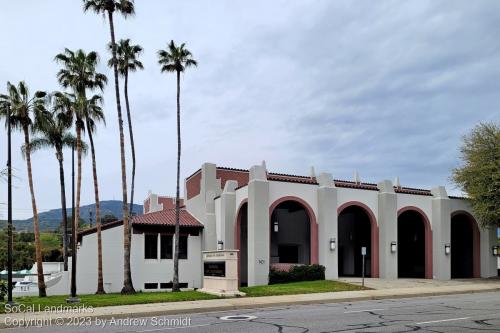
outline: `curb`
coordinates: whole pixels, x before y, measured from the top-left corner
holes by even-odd
[[[372,300],[397,299],[427,297],[448,295],[471,294],[500,291],[499,287],[484,289],[458,290],[452,291],[434,291],[415,293],[387,295],[363,295],[351,297],[331,298],[323,299],[301,300],[293,301],[287,300],[280,301],[280,300],[263,303],[251,304],[241,304],[223,305],[208,307],[196,307],[185,309],[174,309],[143,312],[135,312],[93,315],[85,314],[61,315],[60,317],[66,318],[79,317],[90,317],[93,319],[107,319],[136,318],[188,314],[203,313],[252,309],[259,309],[280,306],[318,304],[352,302]],[[5,324],[5,320],[0,321],[0,329],[5,329],[12,327]],[[22,316],[25,318],[38,318],[36,311],[35,313],[28,313],[32,316]],[[261,297],[255,297],[256,300]]]

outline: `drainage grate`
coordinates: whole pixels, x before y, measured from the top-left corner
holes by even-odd
[[[242,315],[235,315],[231,316],[228,316],[220,317],[221,320],[232,321],[247,321],[252,320],[257,318],[256,316]]]

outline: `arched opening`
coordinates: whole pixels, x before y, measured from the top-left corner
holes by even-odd
[[[471,215],[465,212],[455,212],[451,218],[451,233],[450,237],[451,243],[451,278],[467,278],[480,277],[480,276],[479,229],[475,220]]]
[[[236,242],[236,247],[239,251],[238,270],[239,282],[240,286],[248,286],[248,205],[245,201],[240,207],[237,217],[236,226],[235,238]]]
[[[311,221],[307,209],[299,202],[292,200],[286,200],[277,204],[272,211],[270,215],[270,238],[271,242],[270,253],[270,260],[271,264],[309,264],[312,262],[311,241]]]
[[[378,230],[375,219],[369,208],[360,203],[348,204],[339,207],[338,224],[338,268],[339,276],[361,276],[363,267],[362,264],[362,247],[366,247],[365,266],[365,276],[370,277],[378,277]]]
[[[399,211],[398,216],[398,277],[403,278],[432,278],[432,232],[430,228],[430,224],[425,214],[417,208],[413,207],[408,207]]]

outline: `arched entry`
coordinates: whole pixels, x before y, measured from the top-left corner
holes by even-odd
[[[403,278],[427,278],[431,279],[433,277],[432,266],[432,232],[429,221],[425,213],[417,207],[404,207],[398,213],[398,242],[398,277]]]
[[[235,236],[236,248],[239,252],[238,269],[239,282],[240,286],[247,286],[248,282],[248,204],[246,200],[242,202],[238,210],[236,224]]]
[[[378,226],[374,215],[366,205],[360,202],[349,202],[338,208],[338,268],[339,276],[361,276],[362,272],[362,262],[361,247],[367,247],[367,254],[365,258],[365,276],[370,277],[379,277],[378,254]]]
[[[293,197],[283,197],[272,204],[270,208],[270,222],[269,226],[270,238],[270,264],[276,264],[280,263],[289,264],[314,264],[318,262],[317,236],[317,225],[315,215],[311,208],[306,202],[299,198]]]
[[[451,243],[451,278],[476,278],[480,277],[480,234],[478,226],[473,216],[465,211],[457,211],[452,214],[451,219],[451,233],[450,237]]]

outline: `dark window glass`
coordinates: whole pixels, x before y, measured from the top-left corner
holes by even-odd
[[[157,254],[158,250],[157,241],[157,234],[146,234],[145,237],[145,259],[156,259],[158,258]]]
[[[158,289],[158,283],[145,283],[144,285],[144,289]]]
[[[179,259],[187,259],[188,257],[188,236],[180,236],[179,241]]]
[[[173,284],[172,282],[167,282],[169,283],[160,283],[160,289],[168,289],[172,288]]]
[[[163,259],[172,259],[173,257],[173,236],[171,235],[161,235],[161,247],[160,258]]]

